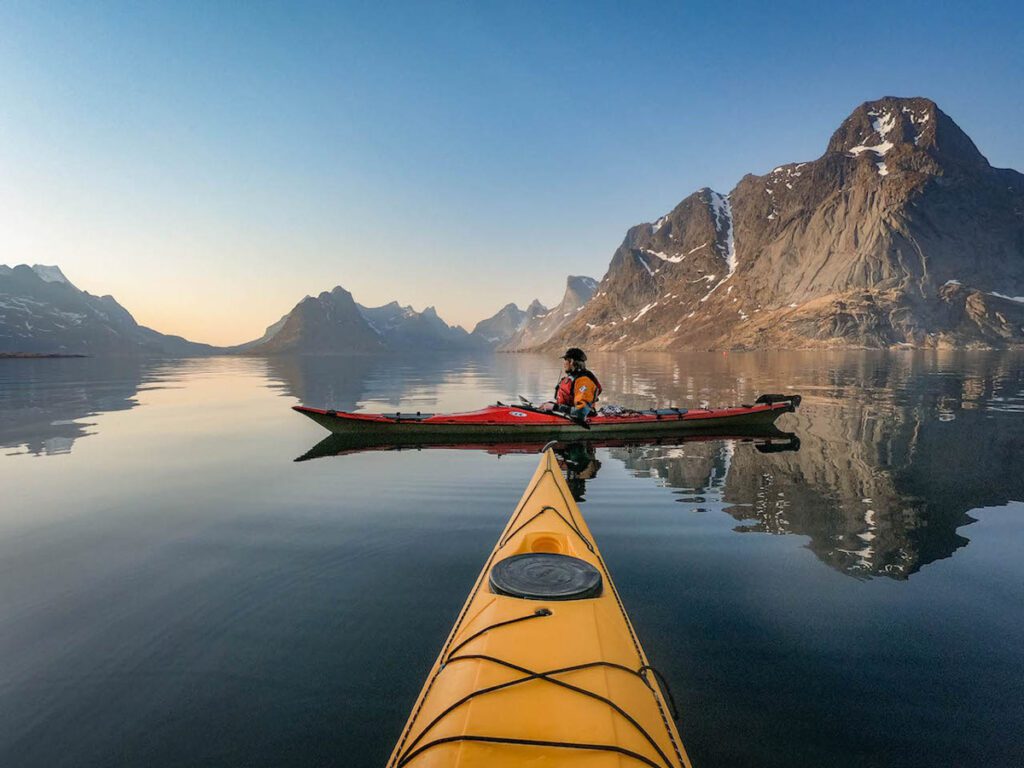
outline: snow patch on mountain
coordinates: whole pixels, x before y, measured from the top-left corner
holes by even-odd
[[[648,304],[642,308],[632,320],[631,322],[635,322],[645,315],[648,311],[657,306],[658,302],[657,301]]]
[[[731,204],[728,195],[723,195],[710,189],[710,202],[715,221],[719,252],[725,257],[729,272],[723,280],[728,279],[735,271],[737,265]]]
[[[62,272],[58,266],[54,265],[48,265],[36,264],[31,267],[36,275],[40,277],[43,281],[50,283],[62,283],[70,285],[71,283]]]
[[[646,260],[640,254],[636,254],[636,258],[639,262],[645,269],[649,275],[653,277],[654,272],[648,264]]]
[[[653,256],[663,261],[674,263],[679,263],[686,257],[682,255],[676,256],[672,256],[666,253],[658,251],[654,251],[647,249],[643,249],[643,253]]]
[[[850,155],[857,156],[866,151],[874,152],[878,157],[883,157],[895,145],[885,138],[895,126],[896,118],[890,111],[883,112],[871,111],[867,113],[871,118],[871,124],[874,131],[882,141],[874,145],[867,145],[863,143],[849,149]],[[884,161],[877,161],[876,166],[880,176],[886,176],[889,172]]]

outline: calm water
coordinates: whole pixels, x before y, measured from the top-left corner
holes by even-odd
[[[347,409],[458,410],[521,394],[546,395],[560,367],[556,359],[506,355],[421,361],[221,359],[148,363],[93,360],[0,361],[0,766],[381,766],[479,569],[532,473],[537,456],[468,450],[374,451],[295,462],[326,434],[288,407],[296,403]],[[998,354],[847,354],[611,356],[593,360],[611,400],[629,406],[748,402],[761,391],[801,392],[805,404],[778,424],[800,437],[799,451],[766,452],[754,442],[714,440],[673,445],[598,448],[572,466],[587,466],[583,508],[651,660],[666,676],[682,712],[679,728],[696,766],[1021,766],[1024,753],[1024,358]]]

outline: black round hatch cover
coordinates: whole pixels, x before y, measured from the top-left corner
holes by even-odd
[[[509,557],[498,562],[491,570],[489,581],[491,589],[494,593],[521,598],[539,600],[571,600],[595,597],[602,593],[602,576],[595,567],[583,560],[571,556],[553,553],[526,553]]]

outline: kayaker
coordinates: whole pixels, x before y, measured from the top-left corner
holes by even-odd
[[[563,357],[564,372],[556,387],[554,400],[548,401],[541,405],[541,410],[555,410],[567,414],[573,419],[583,421],[592,413],[602,389],[597,376],[585,366],[587,356],[580,348],[572,347],[567,350]]]

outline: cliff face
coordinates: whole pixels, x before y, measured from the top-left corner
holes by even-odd
[[[576,342],[603,349],[685,349],[847,346],[1000,346],[1024,344],[1024,174],[991,167],[966,134],[930,100],[887,98],[861,105],[839,127],[818,160],[780,166],[764,176],[747,175],[727,196],[702,188],[656,222],[632,227],[615,253],[591,303],[545,344],[554,347]]]

